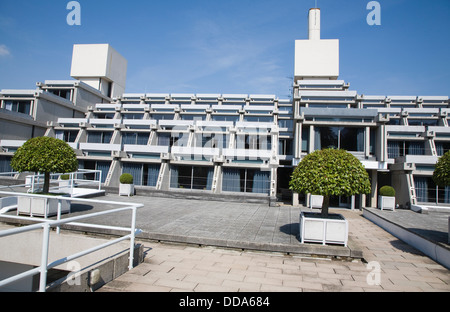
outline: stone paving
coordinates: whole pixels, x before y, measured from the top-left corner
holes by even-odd
[[[337,210],[349,220],[350,237],[363,251],[364,259],[351,261],[273,252],[262,252],[229,248],[209,247],[141,241],[145,250],[145,260],[142,264],[99,289],[98,292],[172,292],[176,291],[191,292],[339,292],[371,292],[375,291],[402,292],[450,292],[450,271],[363,217],[361,211]],[[281,207],[270,207],[266,210],[264,205],[239,205],[231,203],[216,203],[216,215],[208,211],[201,212],[202,206],[197,202],[167,199],[167,215],[152,216],[154,227],[167,227],[177,232],[177,224],[181,225],[180,217],[169,217],[178,210],[188,206],[193,209],[192,214],[183,221],[187,223],[189,218],[205,218],[215,224],[208,232],[219,238],[225,231],[220,225],[228,218],[235,220],[243,220],[241,232],[233,232],[236,237],[243,235],[246,222],[245,215],[250,214],[264,224],[266,235],[271,231],[280,232],[284,224],[295,228],[298,217],[291,206]],[[279,235],[291,243],[299,244],[291,233]],[[199,224],[195,222],[191,226],[190,233],[203,230],[195,227]],[[278,210],[278,215],[288,215],[291,221],[272,215]],[[254,230],[246,233],[254,235]],[[258,218],[258,210],[262,214]],[[239,215],[235,214],[243,209]],[[267,218],[268,213],[273,216]]]
[[[371,292],[376,291],[450,292],[450,271],[365,218],[359,210],[331,209],[331,212],[343,214],[349,222],[349,238],[354,248],[360,249],[363,259],[358,258],[314,256],[296,253],[299,249],[298,232],[299,212],[307,208],[288,205],[270,207],[266,204],[224,202],[136,196],[130,198],[110,194],[94,199],[118,202],[142,202],[145,206],[138,210],[137,227],[142,229],[143,233],[137,241],[144,245],[145,255],[144,262],[132,270],[100,288],[98,292],[272,292]],[[409,222],[408,226],[420,229],[421,233],[430,233],[437,237],[435,233],[444,231],[443,217],[435,218],[433,214],[422,215],[409,211],[397,211],[386,215],[397,218],[396,222]],[[130,212],[105,216],[89,221],[95,223],[122,226],[130,226]],[[109,204],[94,205],[79,203],[74,205],[71,214],[64,217],[100,211],[112,208]],[[324,250],[320,244],[303,244],[313,251]],[[341,252],[345,247],[325,247],[326,251]],[[431,231],[425,227],[430,224],[435,227]],[[264,246],[266,251],[254,250]],[[179,243],[169,243],[170,238]],[[294,252],[285,253],[291,247]],[[235,247],[230,242],[239,244]]]

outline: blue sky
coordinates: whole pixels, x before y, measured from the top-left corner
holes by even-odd
[[[73,44],[88,43],[109,43],[128,60],[126,93],[217,93],[274,94],[281,98],[289,98],[294,66],[294,43],[296,39],[308,39],[307,12],[316,5],[314,0],[183,0],[134,0],[124,1],[102,0],[81,0],[81,26],[69,26],[66,22],[68,0],[25,1],[21,0],[0,0],[0,89],[32,89],[39,80],[70,79],[70,64]],[[368,0],[317,0],[321,13],[322,39],[340,39],[340,79],[350,83],[350,89],[366,95],[450,95],[450,35],[450,0],[379,0],[381,7],[381,26],[369,26],[366,21]]]

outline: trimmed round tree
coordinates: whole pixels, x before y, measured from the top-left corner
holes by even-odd
[[[11,161],[11,166],[15,171],[22,172],[26,172],[43,173],[45,177],[44,182],[43,193],[48,193],[49,191],[50,173],[64,173],[73,172],[78,169],[78,161],[74,150],[65,142],[61,140],[49,137],[36,137],[38,138],[33,138],[24,143],[15,153]]]
[[[360,194],[370,194],[371,190],[370,182],[368,174],[360,161],[356,157],[344,150],[328,149],[319,150],[307,155],[298,165],[293,172],[290,183],[290,189],[298,193],[318,195],[322,195],[324,198],[322,206],[322,216],[326,218],[328,215],[330,196],[350,196]]]
[[[435,169],[433,175],[433,180],[438,186],[443,187],[450,186],[450,151],[447,151],[444,155],[440,157],[435,166]]]

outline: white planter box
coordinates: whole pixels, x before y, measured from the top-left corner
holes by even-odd
[[[122,196],[133,196],[134,194],[134,185],[132,184],[124,184],[120,183],[119,188],[119,195]]]
[[[19,196],[17,206],[17,215],[23,215],[38,216],[47,218],[48,217],[57,215],[58,211],[58,199],[52,198],[33,197],[29,197]],[[70,213],[70,209],[71,203],[67,200],[61,200],[61,214]]]
[[[378,208],[382,210],[387,209],[385,210],[390,210],[395,211],[395,197],[382,196],[378,196]]]
[[[348,237],[348,222],[341,214],[329,214],[329,218],[322,218],[320,213],[305,212],[301,212],[299,230],[301,243],[308,242],[313,242],[325,244],[342,244],[347,247]]]

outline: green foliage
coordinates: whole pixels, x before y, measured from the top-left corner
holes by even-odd
[[[324,201],[322,209],[322,214],[326,216],[328,212],[329,196],[336,195],[349,196],[359,194],[369,194],[371,190],[369,176],[362,164],[356,157],[344,150],[328,149],[316,151],[308,155],[298,164],[293,173],[289,185],[294,192],[324,196]]]
[[[15,153],[11,161],[11,166],[15,171],[22,172],[44,173],[45,177],[44,181],[43,192],[48,193],[49,189],[50,173],[64,173],[76,171],[78,168],[78,161],[74,150],[65,142],[61,140],[49,137],[37,137],[29,140],[22,145]]]
[[[450,186],[450,151],[447,151],[444,155],[440,157],[435,166],[435,170],[433,174],[433,180],[437,185],[441,187]]]
[[[26,171],[38,173],[63,173],[76,171],[78,168],[78,161],[74,150],[65,142],[58,139],[47,137],[38,137],[29,140],[22,145],[15,153],[11,161],[11,167],[18,172],[26,172]]]
[[[133,177],[132,175],[128,173],[125,173],[120,176],[120,183],[123,184],[133,184]]]
[[[338,195],[349,196],[359,194],[368,194],[371,192],[369,176],[362,164],[356,157],[344,150],[324,149],[325,150],[316,151],[306,156],[298,165],[294,171],[290,183],[290,189],[298,193],[310,193],[316,195]]]
[[[389,186],[382,186],[379,191],[379,195],[382,196],[395,197],[395,189],[393,187]]]
[[[60,176],[60,179],[63,180],[69,180],[70,179],[70,175],[68,174],[64,174]]]

